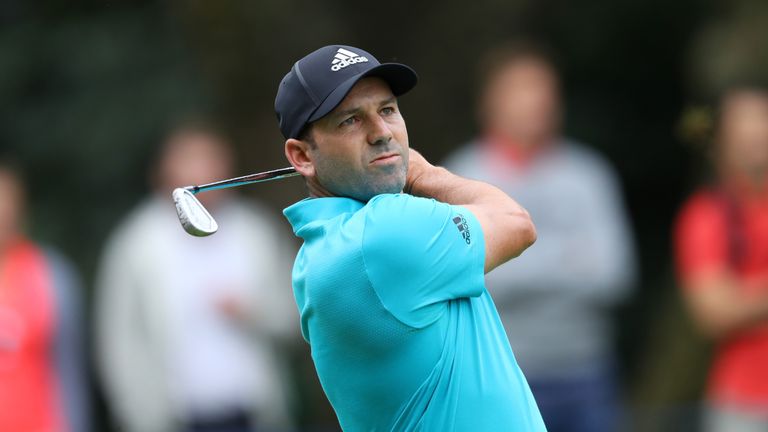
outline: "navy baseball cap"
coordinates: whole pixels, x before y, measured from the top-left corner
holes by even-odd
[[[387,82],[395,96],[399,96],[407,92],[415,86],[418,78],[414,70],[405,65],[397,63],[381,63],[369,53],[361,49],[343,45],[329,45],[316,50],[296,62],[280,83],[275,101],[275,107],[280,129],[285,138],[298,138],[306,126],[330,113],[344,98],[356,83],[363,78],[373,76],[379,77]]]

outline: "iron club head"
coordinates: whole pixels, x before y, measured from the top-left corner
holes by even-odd
[[[189,189],[183,188],[176,188],[172,194],[179,219],[185,231],[193,236],[204,237],[215,233],[218,229],[218,225],[215,220]]]
[[[214,182],[202,185],[178,188],[173,191],[172,195],[180,222],[187,233],[200,237],[211,235],[218,230],[218,225],[212,216],[196,198],[194,194],[212,190],[223,189],[286,178],[301,175],[292,167],[288,167]]]

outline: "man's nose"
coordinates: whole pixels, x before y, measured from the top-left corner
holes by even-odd
[[[371,145],[375,145],[388,144],[393,137],[388,124],[379,116],[375,116],[370,123],[370,128],[368,136],[368,143]]]

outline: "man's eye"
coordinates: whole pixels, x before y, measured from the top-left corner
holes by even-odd
[[[343,120],[340,124],[340,126],[350,126],[354,124],[356,120],[357,119],[353,116]]]
[[[394,107],[385,107],[383,109],[382,107],[381,113],[384,115],[388,115],[396,113]]]

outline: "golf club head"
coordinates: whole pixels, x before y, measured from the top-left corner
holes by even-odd
[[[215,220],[190,190],[183,188],[177,188],[173,191],[172,195],[180,222],[185,231],[193,236],[202,237],[208,236],[214,233],[218,230],[218,225]]]

